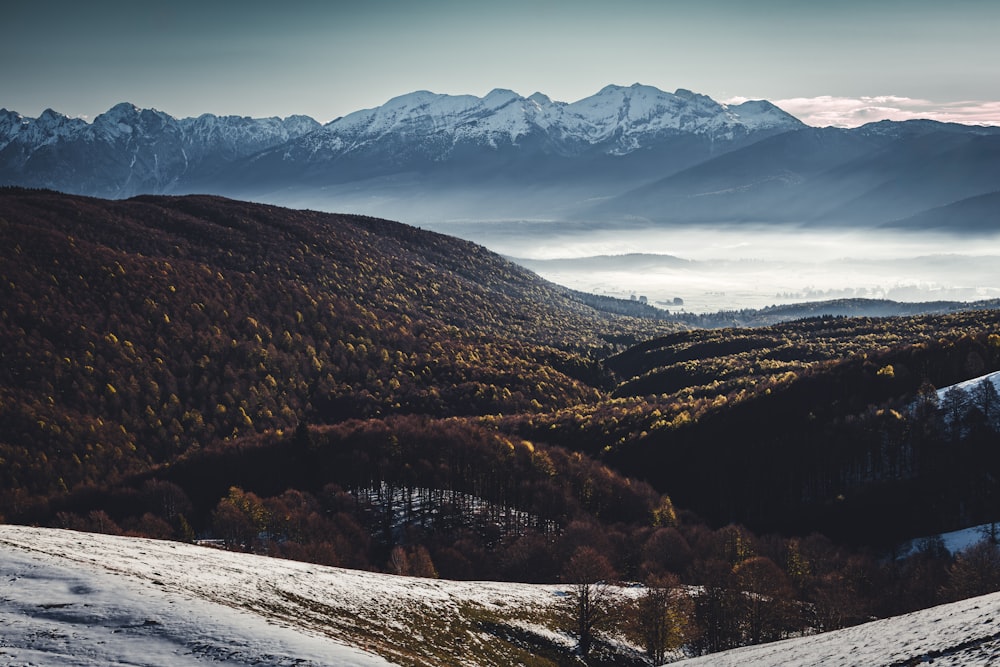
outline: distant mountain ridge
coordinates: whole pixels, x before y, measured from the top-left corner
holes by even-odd
[[[540,92],[527,97],[499,88],[482,97],[417,91],[391,99],[380,107],[357,111],[323,125],[306,116],[254,119],[235,116],[176,119],[160,111],[119,104],[89,123],[47,110],[34,119],[0,109],[0,184],[44,188],[99,197],[124,198],[140,194],[209,193],[292,206],[391,217],[409,222],[502,219],[594,220],[612,224],[632,218],[662,224],[765,222],[959,229],[986,233],[995,228],[995,198],[983,197],[1000,191],[1000,128],[957,125],[930,121],[880,122],[853,129],[811,128],[765,100],[729,106],[683,88],[669,93],[647,85],[607,86],[594,95],[572,103],[556,102]]]
[[[206,115],[178,120],[162,112],[121,103],[89,123],[47,110],[35,119],[0,109],[0,184],[49,188],[76,194],[120,198],[143,194],[217,193],[290,203],[320,199],[336,210],[365,210],[326,188],[347,185],[364,200],[388,191],[394,199],[413,196],[415,187],[422,192],[437,190],[502,189],[495,181],[504,179],[518,188],[529,182],[562,189],[604,182],[634,186],[640,175],[682,167],[765,136],[803,126],[801,122],[766,101],[729,106],[683,89],[670,93],[637,84],[629,87],[607,86],[595,95],[573,103],[554,102],[540,92],[525,98],[509,90],[494,90],[484,97],[443,95],[420,91],[397,97],[374,109],[358,111],[323,125],[305,116],[259,119]],[[624,191],[618,184],[608,194]]]
[[[73,193],[116,198],[197,188],[201,179],[240,158],[299,137],[320,127],[319,122],[304,116],[258,119],[204,114],[196,118],[177,119],[155,109],[140,109],[128,103],[120,103],[88,123],[81,119],[67,117],[48,108],[36,119],[25,118],[15,112],[0,108],[0,179],[5,184],[50,188]]]
[[[706,223],[714,221],[826,225],[891,226],[902,228],[987,232],[998,231],[996,197],[990,197],[1000,189],[1000,127],[969,126],[928,121],[879,122],[853,129],[809,128],[773,136],[708,160],[600,203],[589,212],[595,219],[635,218],[674,224]]]

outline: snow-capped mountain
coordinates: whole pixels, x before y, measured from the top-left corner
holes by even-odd
[[[495,89],[484,97],[443,95],[422,91],[394,98],[381,107],[356,112],[332,122],[300,143],[316,151],[347,154],[360,152],[391,137],[403,138],[435,160],[444,160],[453,148],[466,142],[493,147],[512,146],[535,137],[544,137],[555,152],[571,155],[596,146],[611,154],[624,155],[639,149],[653,147],[657,138],[665,135],[692,134],[718,141],[731,141],[754,132],[773,132],[803,127],[802,123],[764,100],[728,107],[705,96],[681,89],[672,94],[652,87],[636,84],[630,87],[607,86],[595,95],[573,103],[554,102],[539,92],[526,98],[508,90]]]
[[[291,140],[321,127],[317,121],[303,117],[253,119],[234,116],[220,117],[208,114],[195,118],[179,120],[154,109],[140,109],[131,104],[121,103],[95,118],[92,123],[60,114],[50,109],[33,120],[4,109],[0,111],[0,183],[40,187],[106,197],[123,197],[143,193],[169,192],[198,187],[200,179],[236,159]]]
[[[660,224],[727,223],[847,225],[956,229],[986,233],[994,228],[1000,153],[1000,128],[967,126],[929,121],[880,122],[853,129],[810,128],[766,100],[727,105],[682,88],[670,93],[647,85],[607,86],[592,96],[570,103],[554,101],[540,92],[525,97],[499,88],[482,97],[417,91],[397,97],[376,108],[357,111],[323,125],[305,116],[257,119],[233,116],[176,119],[160,111],[120,103],[90,123],[47,110],[34,119],[0,109],[0,184],[50,188],[71,193],[117,198],[146,193],[162,194],[208,193],[298,207],[381,216],[416,223],[462,220],[643,220]]]
[[[526,98],[508,90],[494,90],[484,97],[444,95],[420,91],[397,97],[377,108],[358,111],[324,125],[304,116],[260,119],[206,115],[178,120],[162,112],[121,103],[88,123],[48,110],[34,120],[0,109],[0,184],[46,187],[74,193],[111,197],[204,191],[285,202],[290,197],[326,197],[330,208],[351,209],[351,205],[325,189],[379,179],[377,185],[351,186],[350,190],[363,197],[385,196],[385,179],[392,181],[391,197],[412,199],[416,191],[433,198],[440,189],[468,192],[497,179],[520,186],[526,183],[554,191],[608,184],[611,189],[598,195],[620,193],[622,183],[630,187],[770,135],[802,127],[801,122],[765,101],[729,107],[684,89],[671,93],[638,84],[628,87],[608,86],[593,96],[573,103],[554,102],[539,92]],[[580,196],[549,194],[558,207]]]

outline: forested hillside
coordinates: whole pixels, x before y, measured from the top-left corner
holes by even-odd
[[[993,485],[984,481],[999,472],[994,465],[983,467],[998,427],[989,414],[960,416],[991,427],[974,431],[982,441],[961,458],[948,445],[956,435],[969,436],[969,428],[946,428],[932,390],[1000,369],[1000,312],[994,310],[907,318],[820,317],[764,328],[683,331],[642,343],[604,361],[619,380],[609,399],[545,414],[505,417],[505,428],[520,435],[576,448],[669,492],[680,506],[695,509],[714,523],[743,522],[758,528],[798,531],[818,530],[865,544],[880,543],[991,519]],[[982,491],[972,495],[969,475],[982,481]]]
[[[0,516],[9,521],[184,540],[206,539],[219,546],[334,565],[427,576],[548,582],[574,579],[599,564],[600,579],[648,580],[659,590],[684,582],[702,587],[683,613],[692,622],[670,636],[700,653],[835,627],[1000,588],[1000,566],[976,579],[975,563],[929,545],[903,561],[885,557],[896,540],[996,520],[998,400],[984,388],[938,399],[935,389],[1000,369],[1000,313],[991,310],[931,316],[884,318],[819,317],[757,329],[680,330],[677,324],[623,304],[563,290],[475,245],[385,220],[291,210],[210,197],[145,197],[115,202],[19,189],[0,189]]]
[[[2,192],[3,259],[0,279],[3,347],[1,373],[4,492],[47,493],[139,471],[208,444],[245,435],[291,429],[301,422],[324,423],[350,418],[413,413],[437,416],[534,411],[594,400],[602,373],[589,354],[612,339],[663,330],[663,324],[606,316],[573,300],[566,292],[474,245],[390,222],[258,206],[209,197],[145,198],[115,202],[7,189]]]
[[[548,431],[550,442],[572,442],[621,471],[668,490],[679,505],[696,509],[714,523],[741,522],[762,529],[802,532],[817,530],[853,543],[888,545],[901,539],[995,519],[995,481],[1000,469],[995,450],[1000,424],[990,397],[939,402],[933,390],[1000,369],[1000,313],[996,310],[909,318],[816,318],[765,328],[681,332],[640,344],[605,361],[620,378],[612,399],[585,411],[564,410],[559,416],[525,417],[515,429],[529,438]],[[579,423],[603,424],[604,433],[588,442],[574,433]]]

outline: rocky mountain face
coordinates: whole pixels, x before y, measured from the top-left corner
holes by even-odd
[[[35,120],[5,109],[0,111],[0,182],[112,198],[119,198],[148,193],[176,192],[199,188],[204,178],[236,160],[264,149],[287,142],[321,127],[315,120],[304,117],[253,119],[235,116],[223,117],[206,114],[196,118],[178,119],[153,109],[141,109],[123,102],[95,118],[91,124],[47,109]]]

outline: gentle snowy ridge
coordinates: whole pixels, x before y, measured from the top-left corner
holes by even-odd
[[[375,666],[391,664],[375,654],[408,656],[427,649],[426,660],[433,664],[432,646],[421,647],[419,632],[434,632],[436,623],[448,626],[470,605],[483,612],[515,613],[519,609],[543,609],[561,599],[559,587],[485,582],[457,582],[386,575],[222,551],[188,544],[0,524],[0,664],[125,665],[180,665],[203,659],[235,665],[270,664]],[[472,631],[460,631],[469,642],[478,640]]]
[[[458,582],[400,577],[231,553],[187,544],[15,526],[0,526],[0,665],[190,665],[204,661],[228,665],[339,665],[365,667],[392,664],[374,654],[396,655],[408,663],[418,656],[424,664],[441,664],[440,649],[452,650],[459,643],[469,647],[492,640],[468,620],[469,613],[495,613],[554,642],[568,645],[571,640],[518,616],[525,609],[545,611],[563,597],[562,587],[485,582]],[[1000,662],[1000,593],[829,633],[709,655],[679,664],[752,667],[825,665],[834,667],[911,665],[933,660],[934,665],[988,665]]]
[[[942,388],[937,390],[938,399],[942,400],[949,389],[956,388],[969,392],[985,380],[989,380],[1000,393],[1000,371],[998,371],[967,380],[957,384]]]
[[[68,532],[0,526],[0,665],[116,665],[188,665],[201,662],[228,665],[338,665],[361,667],[387,666],[390,662],[345,644],[302,629],[270,622],[261,614],[213,601],[212,587],[226,587],[226,567],[215,568],[211,562],[185,563],[185,545],[163,543],[164,550],[145,551],[143,543]],[[194,596],[187,584],[200,580],[204,591]],[[149,558],[148,568],[132,567],[141,558]]]
[[[743,648],[680,662],[683,666],[742,667],[816,666],[833,667],[899,667],[929,663],[938,667],[983,666],[1000,664],[1000,592],[929,609],[894,618],[876,621],[838,631],[802,638]]]

